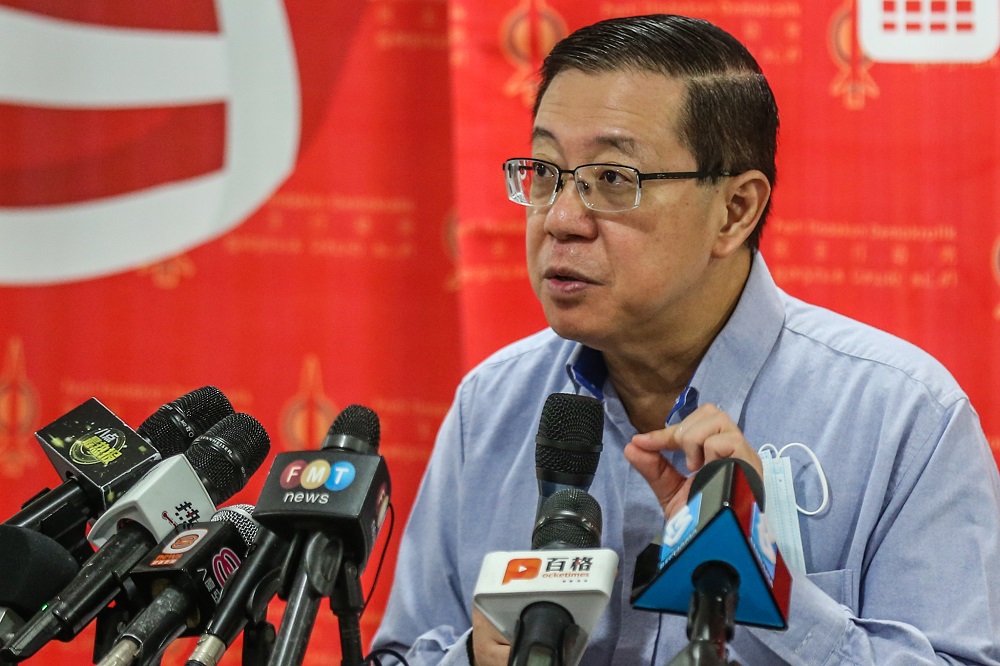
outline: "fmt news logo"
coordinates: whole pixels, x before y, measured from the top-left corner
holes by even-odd
[[[286,491],[282,501],[288,503],[304,503],[327,504],[329,500],[329,491],[338,492],[350,486],[357,474],[355,466],[351,462],[342,460],[330,464],[327,460],[318,459],[307,463],[303,460],[296,460],[288,464],[281,473],[280,484]]]

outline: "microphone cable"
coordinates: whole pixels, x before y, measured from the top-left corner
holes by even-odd
[[[383,666],[382,662],[378,658],[378,656],[387,655],[394,658],[403,666],[409,666],[409,664],[401,654],[389,648],[380,648],[371,652],[365,659],[362,664],[362,666]]]
[[[387,530],[387,534],[370,589],[358,616],[362,616],[366,608],[374,593],[384,562],[392,535],[394,525],[395,517],[394,507],[391,501],[388,504],[388,514],[389,522]]]
[[[389,524],[387,530],[387,534],[370,589],[366,599],[360,612],[359,617],[363,614],[369,603],[373,595],[384,561],[392,535],[395,518],[394,506],[390,500],[388,507],[388,514]],[[409,666],[408,663],[402,655],[392,649],[386,648],[379,648],[369,653],[363,660],[361,666],[383,666],[381,661],[377,657],[381,655],[387,655],[393,657],[403,666]]]

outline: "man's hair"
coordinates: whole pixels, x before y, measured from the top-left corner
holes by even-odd
[[[742,43],[725,31],[707,21],[674,15],[648,15],[606,20],[581,28],[560,41],[545,58],[540,71],[540,83],[532,112],[536,115],[547,88],[558,74],[567,69],[598,73],[621,70],[658,73],[684,80],[687,94],[677,127],[679,141],[696,157],[698,170],[713,173],[759,169],[774,187],[776,180],[775,158],[779,120],[777,107],[772,91],[757,62]],[[769,200],[757,226],[745,242],[752,250],[757,248],[770,205]]]

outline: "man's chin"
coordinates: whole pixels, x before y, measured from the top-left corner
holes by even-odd
[[[594,328],[592,321],[588,322],[574,320],[567,320],[567,318],[548,317],[547,320],[550,326],[556,334],[565,339],[579,342],[590,347],[599,348],[601,336],[599,336]]]

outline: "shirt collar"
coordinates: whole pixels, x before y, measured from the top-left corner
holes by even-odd
[[[744,410],[746,399],[760,371],[775,345],[784,325],[785,313],[781,295],[760,253],[755,251],[751,270],[739,301],[730,319],[712,343],[691,380],[691,386],[698,387],[700,402],[716,404],[743,428]]]
[[[604,400],[603,387],[608,375],[608,371],[602,355],[599,351],[578,343],[567,361],[566,369],[578,393],[582,388],[598,399]]]
[[[689,384],[677,399],[667,423],[679,422],[703,403],[715,403],[742,427],[744,404],[757,375],[768,357],[784,324],[784,310],[778,289],[760,253],[755,251],[750,273],[737,306],[726,325],[712,343]],[[608,372],[601,353],[578,343],[567,361],[566,370],[577,391],[584,390],[599,399],[604,400],[604,386]]]

